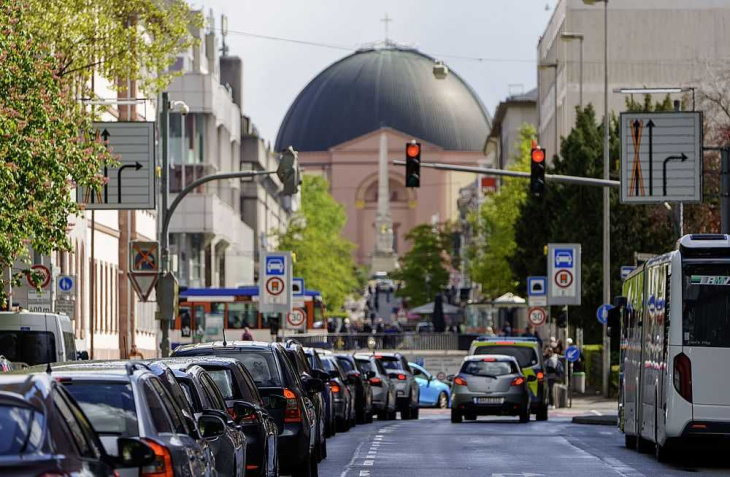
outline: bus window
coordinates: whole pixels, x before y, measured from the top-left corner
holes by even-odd
[[[313,318],[312,323],[313,325],[324,320],[323,312],[324,304],[320,301],[315,299],[313,303]]]
[[[180,321],[181,337],[190,337],[192,328],[191,327],[191,309],[188,305],[184,307],[180,307]]]
[[[237,302],[228,304],[228,323],[227,327],[233,329],[241,329],[246,326],[253,329],[258,328],[258,320],[257,307],[254,303],[246,302]]]
[[[688,346],[715,347],[730,347],[730,266],[726,265],[684,265],[683,270],[683,345]]]

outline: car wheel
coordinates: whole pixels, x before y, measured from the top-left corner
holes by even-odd
[[[373,418],[374,412],[371,410],[366,416],[365,423],[369,424],[372,423],[373,423]]]
[[[451,422],[454,423],[461,423],[463,417],[461,413],[455,410],[451,410]]]
[[[663,446],[657,443],[655,447],[655,455],[658,462],[663,463],[668,463],[671,459],[671,450],[669,444],[669,440]]]
[[[539,421],[547,421],[549,416],[548,415],[548,405],[542,405],[538,410],[536,414],[536,420]]]
[[[347,425],[347,421],[343,418],[339,418],[338,417],[336,427],[337,425],[337,432],[345,432],[348,430]]]
[[[316,473],[317,465],[310,453],[306,459],[299,468],[292,472],[292,477],[314,477],[318,475],[312,472],[313,467]]]
[[[418,420],[419,418],[419,414],[420,408],[417,406],[411,409],[411,419]]]
[[[525,410],[520,413],[519,418],[519,422],[522,423],[528,423],[530,420],[530,414],[531,416],[529,405]]]
[[[396,418],[396,410],[394,409],[390,411],[388,411],[387,421],[388,420],[395,420]]]
[[[411,419],[412,410],[410,406],[408,404],[403,407],[402,407],[400,412],[402,421],[403,420],[407,420]]]
[[[627,449],[630,449],[635,450],[637,446],[637,437],[632,435],[625,434],[624,437],[624,444]]]
[[[448,408],[448,397],[446,393],[442,391],[439,395],[437,402],[437,407],[441,409],[445,409]]]
[[[378,420],[385,421],[383,420],[387,420],[388,415],[387,411],[383,411],[377,413]]]
[[[641,437],[638,437],[637,442],[637,451],[640,453],[652,453],[654,450],[654,444],[650,441]]]
[[[464,417],[465,420],[474,421],[478,418],[477,417],[475,414],[465,414]]]
[[[325,438],[322,443],[320,445],[320,456],[322,460],[326,459],[327,457],[327,441]]]
[[[315,459],[310,459],[310,477],[318,477],[318,464]]]

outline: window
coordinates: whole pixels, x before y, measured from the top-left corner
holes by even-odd
[[[139,435],[138,424],[133,392],[130,384],[126,383],[92,382],[82,382],[74,381],[66,384],[66,388],[79,404],[81,408],[89,419],[96,432],[102,434],[117,435],[123,437],[135,437]]]
[[[493,355],[498,354],[511,356],[517,359],[519,365],[523,368],[533,366],[539,363],[535,348],[522,346],[497,345],[493,346],[480,346],[475,349],[474,354],[477,355]]]
[[[159,396],[152,386],[152,384],[148,380],[144,382],[143,388],[145,397],[155,429],[159,433],[173,433],[173,426],[163,406]]]
[[[414,376],[423,378],[427,379],[427,377],[420,369],[413,366],[410,366],[412,373]]]
[[[56,387],[53,395],[53,399],[55,407],[66,426],[80,456],[84,457],[97,458],[100,452],[93,443],[93,430],[83,414],[63,395],[63,391],[60,387]]]
[[[244,302],[228,303],[228,328],[237,329],[241,329],[247,326],[250,328],[254,329],[258,328],[258,318],[257,307],[254,303]]]
[[[401,366],[401,363],[399,359],[395,357],[382,357],[378,359],[382,364],[385,369],[399,371],[403,370]]]
[[[76,354],[75,341],[73,333],[64,331],[63,336],[65,351],[65,361],[71,361],[76,360]]]
[[[0,354],[10,361],[28,364],[30,366],[56,361],[55,337],[52,332],[40,331],[26,331],[4,330],[0,332]]]
[[[355,370],[351,362],[346,358],[342,357],[338,357],[337,359],[340,365],[346,373],[350,372]]]
[[[715,347],[730,347],[730,264],[712,265],[684,265],[683,270],[683,308],[682,312],[683,320],[683,345],[688,346]]]
[[[233,378],[230,370],[224,369],[206,369],[208,373],[220,391],[223,398],[226,399],[233,399],[237,397],[234,395],[232,383]]]
[[[171,419],[175,432],[182,434],[188,434],[188,430],[184,420],[179,411],[179,409],[173,402],[169,394],[158,380],[150,378],[149,382],[161,398],[162,403]]]
[[[0,441],[0,456],[16,455],[22,453],[30,454],[36,451],[43,442],[43,430],[45,419],[44,415],[30,407],[7,405],[0,405],[0,433],[3,437]]]
[[[368,361],[370,360],[357,360],[356,362],[359,369],[362,373],[373,372],[374,370],[372,364]]]
[[[214,408],[224,411],[226,410],[226,405],[222,395],[212,380],[209,375],[201,374],[200,379],[203,386],[204,391],[208,393],[211,403]]]
[[[492,362],[488,361],[468,361],[462,364],[460,372],[466,374],[478,376],[491,376],[495,377],[519,373],[515,365],[513,362],[501,361],[503,362],[496,361]]]

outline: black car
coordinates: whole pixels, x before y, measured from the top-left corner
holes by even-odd
[[[347,354],[334,354],[345,374],[350,384],[354,384],[356,397],[355,402],[356,419],[358,424],[369,423],[373,423],[373,393],[368,377],[363,376],[357,366],[354,356]]]
[[[278,441],[278,429],[273,418],[266,409],[262,398],[251,376],[241,362],[234,358],[211,356],[189,357],[172,358],[161,361],[163,363],[173,362],[178,363],[186,362],[198,365],[207,371],[218,387],[226,403],[228,414],[232,416],[235,422],[241,425],[247,439],[246,456],[246,476],[255,476],[268,477],[278,475],[277,445]]]
[[[326,371],[330,374],[330,385],[332,390],[337,431],[343,432],[347,431],[356,424],[356,419],[354,405],[355,396],[354,391],[354,385],[348,386],[345,374],[334,355],[330,352],[326,352],[318,350]]]
[[[325,371],[325,368],[317,351],[312,348],[303,348],[306,357],[310,367],[314,372],[324,380],[325,388],[323,394],[325,405],[325,437],[333,437],[336,433],[336,424],[334,410],[334,398],[331,385],[329,379],[329,373]]]
[[[219,417],[226,422],[226,432],[219,440],[210,443],[215,455],[216,470],[220,476],[234,476],[241,477],[245,474],[246,458],[246,438],[240,426],[236,424],[228,413],[226,404],[221,393],[211,376],[203,368],[192,363],[180,362],[182,363],[168,362],[178,382],[182,387],[191,406],[196,415],[211,415]]]
[[[222,356],[237,358],[250,373],[279,429],[278,455],[281,472],[304,477],[318,476],[318,470],[315,455],[316,430],[315,426],[316,418],[314,406],[308,396],[308,392],[321,390],[322,384],[320,380],[312,380],[307,383],[307,389],[290,362],[282,345],[278,343],[247,341],[233,341],[224,343],[220,341],[190,345],[184,345],[175,349],[173,356]],[[287,402],[282,409],[272,404],[283,398]]]
[[[285,345],[285,350],[290,361],[293,367],[299,374],[302,381],[306,385],[307,381],[314,379],[320,379],[322,382],[321,391],[315,392],[309,392],[308,394],[314,405],[316,413],[316,428],[317,442],[315,448],[315,453],[319,462],[327,457],[327,445],[325,431],[325,416],[326,408],[324,395],[326,391],[324,387],[324,383],[328,376],[325,372],[313,370],[310,366],[301,344],[293,340],[288,340]]]
[[[154,464],[156,457],[153,449],[138,439],[119,437],[116,442],[118,458],[108,455],[87,417],[65,388],[46,373],[30,374],[4,375],[0,377],[0,429],[4,432],[0,449],[0,474],[22,477],[35,477],[41,475],[79,475],[116,476],[115,468],[137,468]]]

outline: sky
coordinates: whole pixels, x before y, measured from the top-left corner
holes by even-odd
[[[389,24],[389,37],[397,43],[417,48],[421,51],[442,60],[473,87],[492,116],[500,100],[511,94],[531,90],[536,84],[536,46],[550,18],[556,0],[201,0],[189,0],[193,8],[213,9],[218,29],[221,14],[228,16],[228,40],[229,54],[241,57],[244,63],[244,114],[252,119],[263,138],[273,144],[281,122],[289,107],[301,90],[322,70],[360,46],[383,40],[385,36],[385,24],[382,20],[386,14],[393,20]],[[255,37],[244,33],[331,45],[339,48],[324,47]]]

